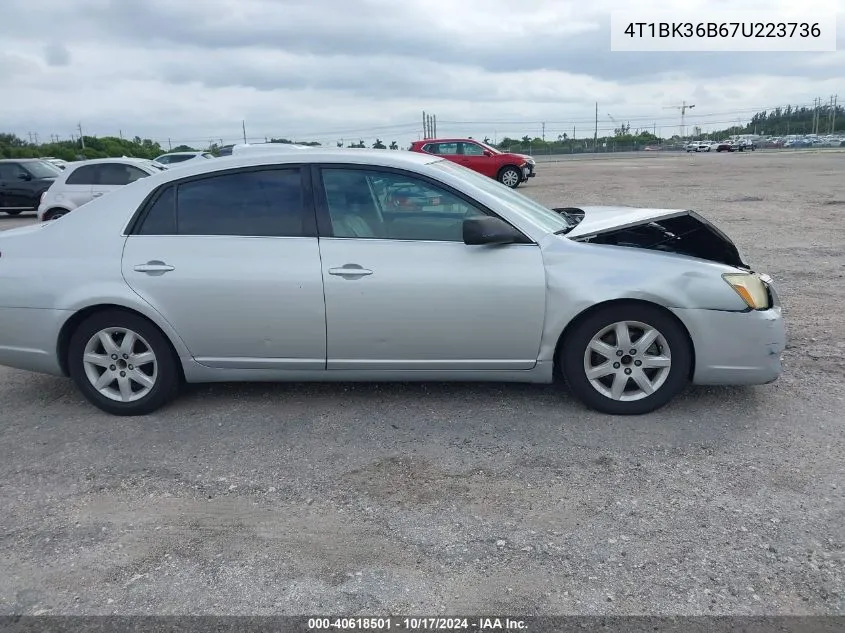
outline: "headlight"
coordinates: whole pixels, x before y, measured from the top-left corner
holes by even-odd
[[[752,273],[739,273],[737,274],[726,274],[722,275],[723,279],[730,285],[750,308],[760,310],[770,308],[769,295],[765,283],[758,274]]]

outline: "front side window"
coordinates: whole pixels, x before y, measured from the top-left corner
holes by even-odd
[[[22,169],[18,163],[0,163],[0,180],[9,181],[15,180],[22,176],[26,175],[26,172]]]
[[[306,222],[307,209],[304,202],[299,169],[268,169],[255,171],[230,173],[169,185],[163,190],[150,208],[137,232],[148,235],[204,235],[299,237],[307,235],[310,223]]]
[[[464,142],[462,145],[462,152],[464,155],[479,156],[484,156],[484,149],[482,146],[472,143]]]
[[[99,174],[99,181],[95,184],[113,186],[122,186],[148,176],[148,173],[134,166],[118,163],[108,163],[100,165]]]
[[[328,168],[322,170],[322,178],[334,237],[432,241],[463,241],[463,221],[468,218],[487,215],[484,211],[446,190],[415,176],[401,173],[358,169]]]
[[[45,161],[34,161],[26,164],[27,171],[35,178],[39,179],[46,178],[55,178],[61,174],[61,170],[57,167]]]

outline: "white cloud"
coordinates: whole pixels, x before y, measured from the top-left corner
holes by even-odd
[[[135,135],[175,141],[239,140],[243,118],[250,137],[280,136],[329,142],[341,137],[409,141],[418,137],[422,110],[438,114],[438,132],[478,136],[539,134],[543,120],[548,134],[592,129],[598,101],[600,130],[614,127],[609,118],[632,121],[632,127],[670,127],[679,123],[676,112],[664,108],[687,99],[697,103],[686,124],[722,128],[760,108],[812,102],[813,97],[845,92],[842,52],[811,54],[630,54],[609,52],[609,11],[663,9],[676,3],[642,0],[577,2],[562,0],[535,0],[527,5],[501,0],[211,0],[204,1],[40,0],[37,13],[26,0],[5,0],[0,37],[0,120],[13,133],[69,136],[81,121],[86,133]],[[792,5],[781,0],[688,0],[684,7],[757,8]],[[802,5],[820,12],[838,4],[833,0],[811,0]],[[840,42],[845,36],[845,28],[840,20]]]

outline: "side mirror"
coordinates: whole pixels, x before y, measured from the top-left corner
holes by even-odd
[[[499,218],[486,216],[465,219],[463,223],[463,242],[468,245],[499,245],[515,243],[523,241],[523,235]]]
[[[32,175],[28,173],[23,172],[18,174],[18,178],[21,180],[26,181],[31,181],[32,179]]]
[[[489,150],[485,149],[484,151],[483,149],[483,155],[489,157],[493,156],[493,153]]]

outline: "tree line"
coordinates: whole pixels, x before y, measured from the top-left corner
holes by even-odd
[[[21,158],[54,157],[69,161],[120,156],[152,159],[169,151],[207,151],[216,155],[220,148],[215,142],[203,148],[182,145],[166,150],[157,141],[137,136],[131,139],[109,136],[104,137],[86,136],[77,139],[35,144],[10,133],[0,133],[0,158]],[[756,113],[745,125],[741,124],[705,134],[710,138],[717,139],[739,134],[754,134],[780,136],[792,134],[829,133],[845,133],[845,106],[826,104],[816,108],[801,106],[789,106]],[[669,141],[683,141],[677,135],[668,139],[661,138],[646,130],[633,130],[627,122],[614,129],[613,134],[599,137],[573,138],[564,133],[552,140],[528,135],[519,138],[505,137],[496,145],[503,150],[526,148],[539,152],[568,152],[591,151],[597,145],[636,149]],[[399,150],[396,140],[386,144],[379,137],[369,146],[375,149]],[[272,138],[269,142],[282,143],[294,143],[311,146],[322,146],[318,141],[294,141],[284,138]],[[345,145],[350,148],[367,148],[363,138]],[[701,129],[693,126],[687,138],[702,137]],[[343,141],[337,141],[337,147],[344,147]],[[489,137],[485,137],[484,142],[492,144]]]

